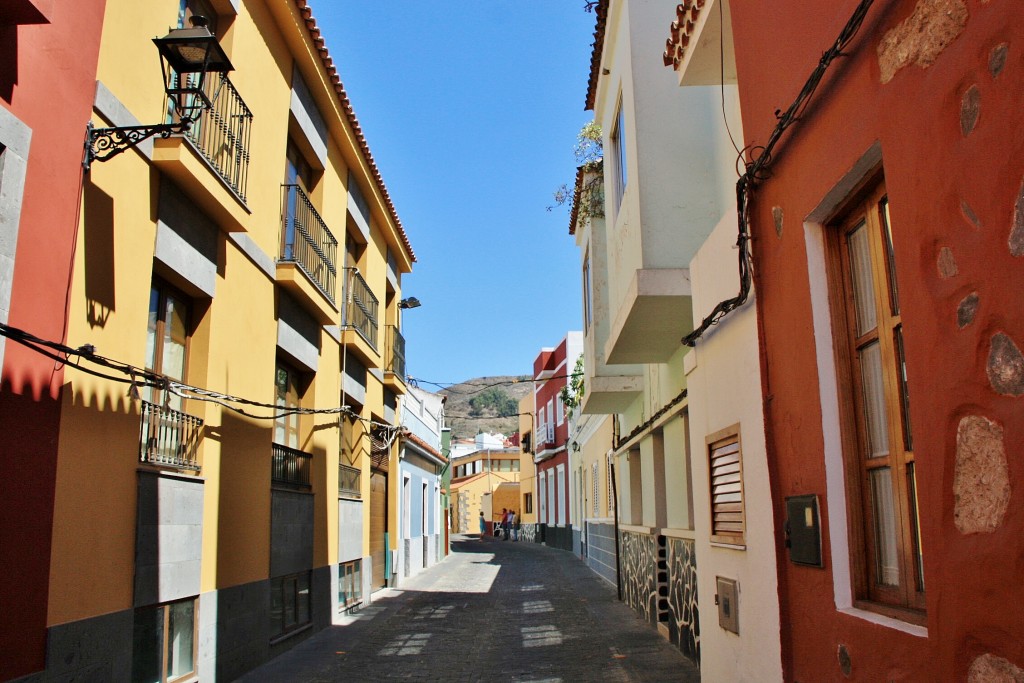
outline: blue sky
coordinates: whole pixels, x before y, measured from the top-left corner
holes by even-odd
[[[557,345],[569,330],[581,328],[579,258],[568,228],[567,208],[545,211],[557,186],[574,181],[575,165],[572,152],[577,132],[592,116],[584,108],[595,16],[583,10],[584,0],[483,1],[479,0],[318,0],[312,8],[418,259],[412,273],[403,277],[403,296],[417,296],[424,305],[404,314],[408,374],[422,381],[449,383],[484,375],[528,374],[541,347]]]

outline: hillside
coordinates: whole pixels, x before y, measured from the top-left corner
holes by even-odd
[[[471,438],[482,431],[503,433],[507,436],[518,430],[517,407],[522,397],[529,395],[532,385],[529,376],[491,376],[471,379],[438,392],[448,397],[445,410],[453,438]]]

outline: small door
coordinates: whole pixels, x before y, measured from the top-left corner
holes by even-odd
[[[372,562],[372,568],[371,589],[383,588],[386,582],[385,569],[385,557],[387,550],[385,542],[385,535],[387,528],[387,473],[371,470],[370,481],[371,485],[370,498],[370,554]]]

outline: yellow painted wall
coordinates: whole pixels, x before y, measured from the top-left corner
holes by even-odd
[[[229,77],[253,114],[244,232],[271,260],[280,255],[281,185],[284,176],[293,66],[296,60],[330,130],[327,165],[310,195],[338,243],[335,303],[343,301],[343,266],[349,172],[352,168],[372,208],[371,237],[361,270],[380,301],[377,351],[360,349],[368,367],[382,367],[386,321],[395,319],[400,291],[386,296],[386,250],[396,254],[400,272],[409,272],[412,262],[343,112],[304,23],[293,3],[241,2],[239,14],[229,21],[221,42],[236,68]],[[132,607],[139,431],[138,402],[127,398],[125,385],[67,369],[59,448],[48,622],[52,625]],[[103,163],[95,162],[84,180],[81,219],[70,295],[68,344],[94,343],[99,354],[141,367],[145,365],[147,319],[162,171],[138,152],[128,151]],[[270,460],[273,421],[255,419],[193,399],[185,410],[206,420],[199,454],[205,491],[201,591],[207,591],[267,578],[270,562]],[[222,231],[219,237],[215,298],[194,301],[187,383],[265,403],[274,402],[278,285]],[[142,123],[163,122],[165,111],[158,54],[151,40],[176,23],[177,4],[108,0],[96,78]],[[303,417],[299,447],[313,455],[312,490],[315,497],[314,567],[337,562],[337,494],[340,436],[337,416]],[[333,336],[321,330],[319,367],[301,401],[304,407],[328,408],[340,405],[341,348]],[[362,418],[383,419],[383,384],[370,374]],[[353,451],[369,453],[362,426],[349,427]],[[360,456],[364,500],[369,500],[369,458]],[[219,188],[220,179],[208,172],[194,182]],[[365,517],[363,553],[369,555],[369,516]],[[97,127],[110,124],[94,115]]]

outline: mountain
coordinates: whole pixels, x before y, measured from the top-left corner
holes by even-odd
[[[471,438],[481,432],[499,432],[507,436],[518,430],[518,402],[533,390],[530,376],[488,376],[468,380],[437,392],[448,397],[445,410],[448,424],[452,430],[452,438]]]

